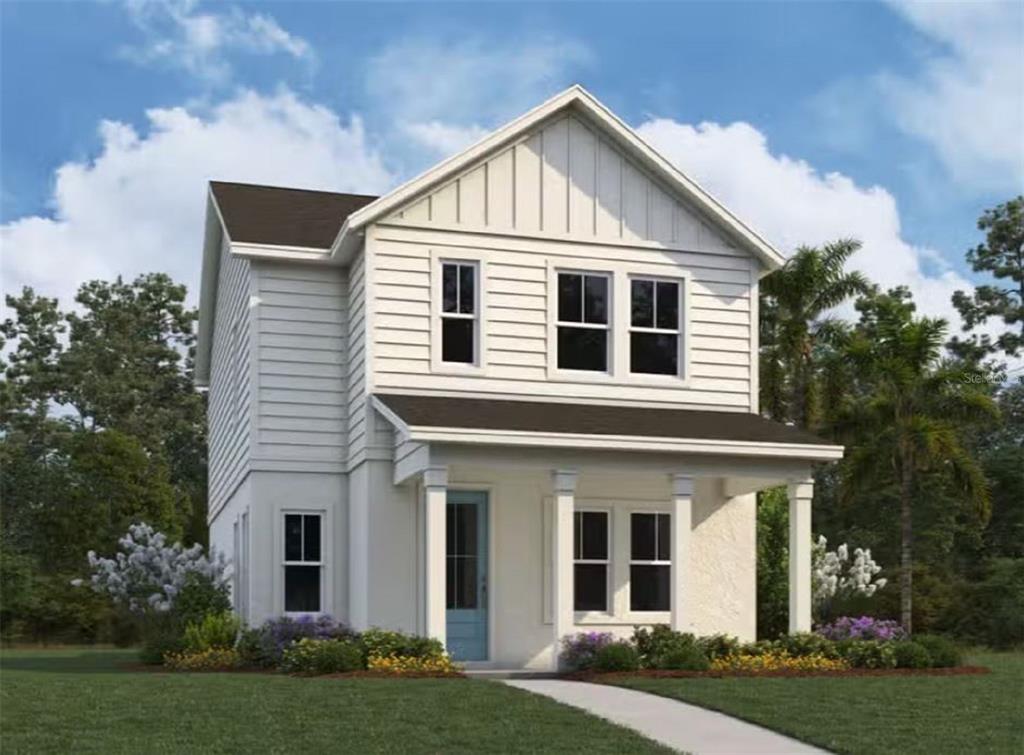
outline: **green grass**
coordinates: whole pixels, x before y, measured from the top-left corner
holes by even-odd
[[[308,679],[262,674],[180,674],[127,670],[124,666],[135,659],[131,651],[79,650],[13,650],[0,653],[0,749],[7,755],[20,752],[323,752],[544,752],[639,753],[668,752],[630,731],[555,702],[493,682],[459,679]]]
[[[993,673],[984,676],[906,677],[669,679],[635,678],[623,681],[621,685],[719,710],[840,753],[923,753],[1024,754],[1024,653],[986,653],[969,658],[968,663],[990,667]]]

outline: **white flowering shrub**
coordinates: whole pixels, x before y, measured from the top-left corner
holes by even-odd
[[[814,605],[819,610],[837,596],[860,595],[871,597],[888,582],[885,578],[875,578],[883,568],[873,560],[870,549],[855,548],[851,562],[849,549],[846,544],[842,544],[834,551],[827,550],[827,539],[820,535],[812,547],[812,592]]]
[[[103,558],[90,551],[88,557],[92,575],[87,584],[96,592],[109,595],[114,601],[136,614],[144,614],[149,612],[166,613],[173,607],[174,601],[190,574],[195,573],[208,578],[214,586],[220,588],[226,586],[225,561],[222,555],[212,554],[208,559],[199,543],[187,549],[178,542],[168,546],[166,536],[143,522],[129,527],[129,532],[119,540],[120,549],[113,558]],[[73,584],[83,585],[85,580],[75,580]]]

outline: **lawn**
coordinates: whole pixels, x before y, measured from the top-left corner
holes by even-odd
[[[840,753],[923,753],[1024,754],[1024,653],[987,653],[968,658],[969,663],[990,667],[993,673],[981,676],[903,677],[672,679],[635,678],[620,682],[624,686],[666,696],[725,712]]]
[[[539,752],[638,753],[669,752],[635,734],[570,707],[493,682],[461,679],[304,679],[268,674],[177,674],[125,669],[135,656],[131,652],[94,650],[13,650],[0,653],[0,747],[6,755],[19,752],[366,752]]]

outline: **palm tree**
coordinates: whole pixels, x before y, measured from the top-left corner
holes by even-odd
[[[981,467],[963,442],[965,426],[987,422],[999,414],[994,401],[971,380],[960,365],[939,359],[947,325],[942,319],[915,318],[905,290],[896,290],[886,295],[877,295],[861,300],[862,322],[849,334],[844,352],[858,383],[847,396],[837,430],[849,446],[842,470],[844,498],[895,482],[900,508],[900,597],[901,623],[908,634],[912,628],[913,503],[922,474],[937,472],[945,474],[984,521],[989,513],[989,492]]]
[[[765,277],[761,284],[762,302],[762,320],[761,391],[763,408],[773,419],[794,421],[802,427],[814,427],[818,422],[819,385],[815,377],[815,354],[818,343],[832,336],[836,328],[835,321],[823,316],[853,296],[866,294],[871,288],[862,274],[843,270],[847,261],[860,247],[860,242],[850,239],[842,239],[818,248],[801,246],[782,268]]]

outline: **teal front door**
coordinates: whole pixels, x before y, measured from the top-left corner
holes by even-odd
[[[447,496],[446,529],[446,626],[447,648],[454,659],[461,661],[487,660],[488,654],[488,598],[487,594],[488,498],[485,492],[449,490]]]

